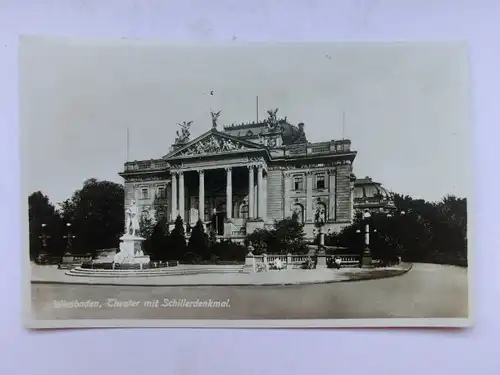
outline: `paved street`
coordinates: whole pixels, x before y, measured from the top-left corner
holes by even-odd
[[[244,266],[222,266],[210,267],[198,265],[182,265],[166,269],[150,270],[133,272],[127,276],[119,275],[116,271],[112,276],[106,272],[72,269],[72,275],[65,274],[67,271],[56,268],[58,267],[32,265],[31,281],[35,283],[88,284],[94,285],[109,286],[169,286],[176,287],[216,286],[281,285],[307,284],[381,278],[403,273],[411,267],[407,262],[396,266],[370,269],[362,268],[353,268],[329,269],[325,267],[312,270],[296,269],[288,269],[280,271],[262,272],[239,272]]]
[[[458,318],[467,317],[467,270],[458,267],[423,264],[415,264],[412,270],[402,276],[376,280],[310,285],[288,286],[186,287],[106,286],[45,284],[31,284],[33,318],[42,320],[67,319],[186,319],[194,318],[211,319],[272,319],[411,318]],[[87,307],[74,308],[55,306],[54,300],[87,302]],[[192,301],[205,302],[205,307],[188,307]],[[219,303],[220,307],[207,307]]]

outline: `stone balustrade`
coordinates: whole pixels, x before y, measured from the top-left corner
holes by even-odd
[[[307,144],[307,143],[292,145],[284,148],[274,149],[270,150],[273,157],[279,159],[283,158],[300,156],[323,155],[343,153],[350,152],[350,148],[351,142],[348,140],[333,140],[335,141],[320,142]],[[152,170],[167,170],[171,165],[163,159],[152,159],[150,160],[137,160],[125,163],[124,171],[127,172],[145,171]]]
[[[154,160],[145,160],[129,162],[125,163],[125,172],[129,172],[147,170],[159,170],[166,169],[170,164],[162,159],[157,160],[153,159]]]
[[[319,264],[325,264],[335,256],[340,257],[341,259],[341,267],[356,267],[359,263],[361,256],[340,254],[332,255],[318,255],[312,256],[301,254],[303,255],[295,255],[289,254],[285,255],[281,254],[270,254],[254,255],[250,250],[246,257],[245,266],[254,270],[263,265],[268,269],[277,259],[283,264],[284,268],[298,268],[310,258],[324,257],[326,259],[322,262],[316,262]]]

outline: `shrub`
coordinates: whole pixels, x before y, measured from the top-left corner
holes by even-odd
[[[192,228],[191,234],[188,245],[187,249],[188,253],[193,254],[193,255],[190,255],[191,259],[197,258],[198,260],[205,259],[209,259],[209,239],[207,235],[204,230],[203,224],[201,220],[198,220],[197,224]],[[196,254],[196,258],[192,256]]]
[[[182,217],[178,216],[175,221],[174,228],[170,234],[168,244],[168,248],[167,253],[166,260],[182,259],[186,252],[186,244],[184,227]]]
[[[247,250],[246,246],[233,242],[229,240],[213,243],[210,249],[211,256],[214,261],[234,261],[243,262],[246,256]]]
[[[252,233],[247,235],[245,239],[245,243],[247,246],[251,244],[254,249],[253,252],[256,255],[261,255],[267,251],[269,240],[270,242],[271,235],[270,231],[265,229],[258,229]]]
[[[168,230],[168,224],[163,220],[159,220],[154,226],[149,237],[147,237],[143,244],[143,249],[145,253],[150,255],[150,259],[153,261],[164,261],[169,259],[169,255],[168,253],[170,240]]]

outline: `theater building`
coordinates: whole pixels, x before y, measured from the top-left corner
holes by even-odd
[[[171,224],[180,215],[188,229],[201,219],[209,229],[215,230],[220,237],[239,240],[256,229],[272,226],[275,221],[297,214],[300,221],[305,224],[304,229],[307,237],[312,237],[317,222],[324,222],[324,230],[338,231],[352,221],[354,210],[354,184],[353,165],[356,155],[349,140],[331,140],[313,143],[307,141],[304,123],[293,125],[285,118],[278,119],[271,113],[266,121],[219,127],[217,123],[218,114],[212,114],[212,126],[204,133],[192,140],[189,131],[190,123],[185,123],[167,154],[156,159],[127,162],[120,174],[124,179],[126,209],[134,200],[140,208],[142,215],[153,216],[155,204],[164,206]]]

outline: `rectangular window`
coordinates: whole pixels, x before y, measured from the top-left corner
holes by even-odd
[[[148,189],[149,188],[142,188],[141,191],[141,195],[142,199],[147,199],[149,198]]]
[[[161,186],[162,187],[158,187],[158,196],[160,199],[164,199],[166,197],[165,194],[165,187]]]
[[[303,177],[301,176],[296,176],[298,177],[294,177],[294,184],[293,186],[294,190],[302,190],[304,189],[303,184]]]
[[[323,174],[318,174],[320,175],[316,175],[316,189],[325,189],[325,175]]]

